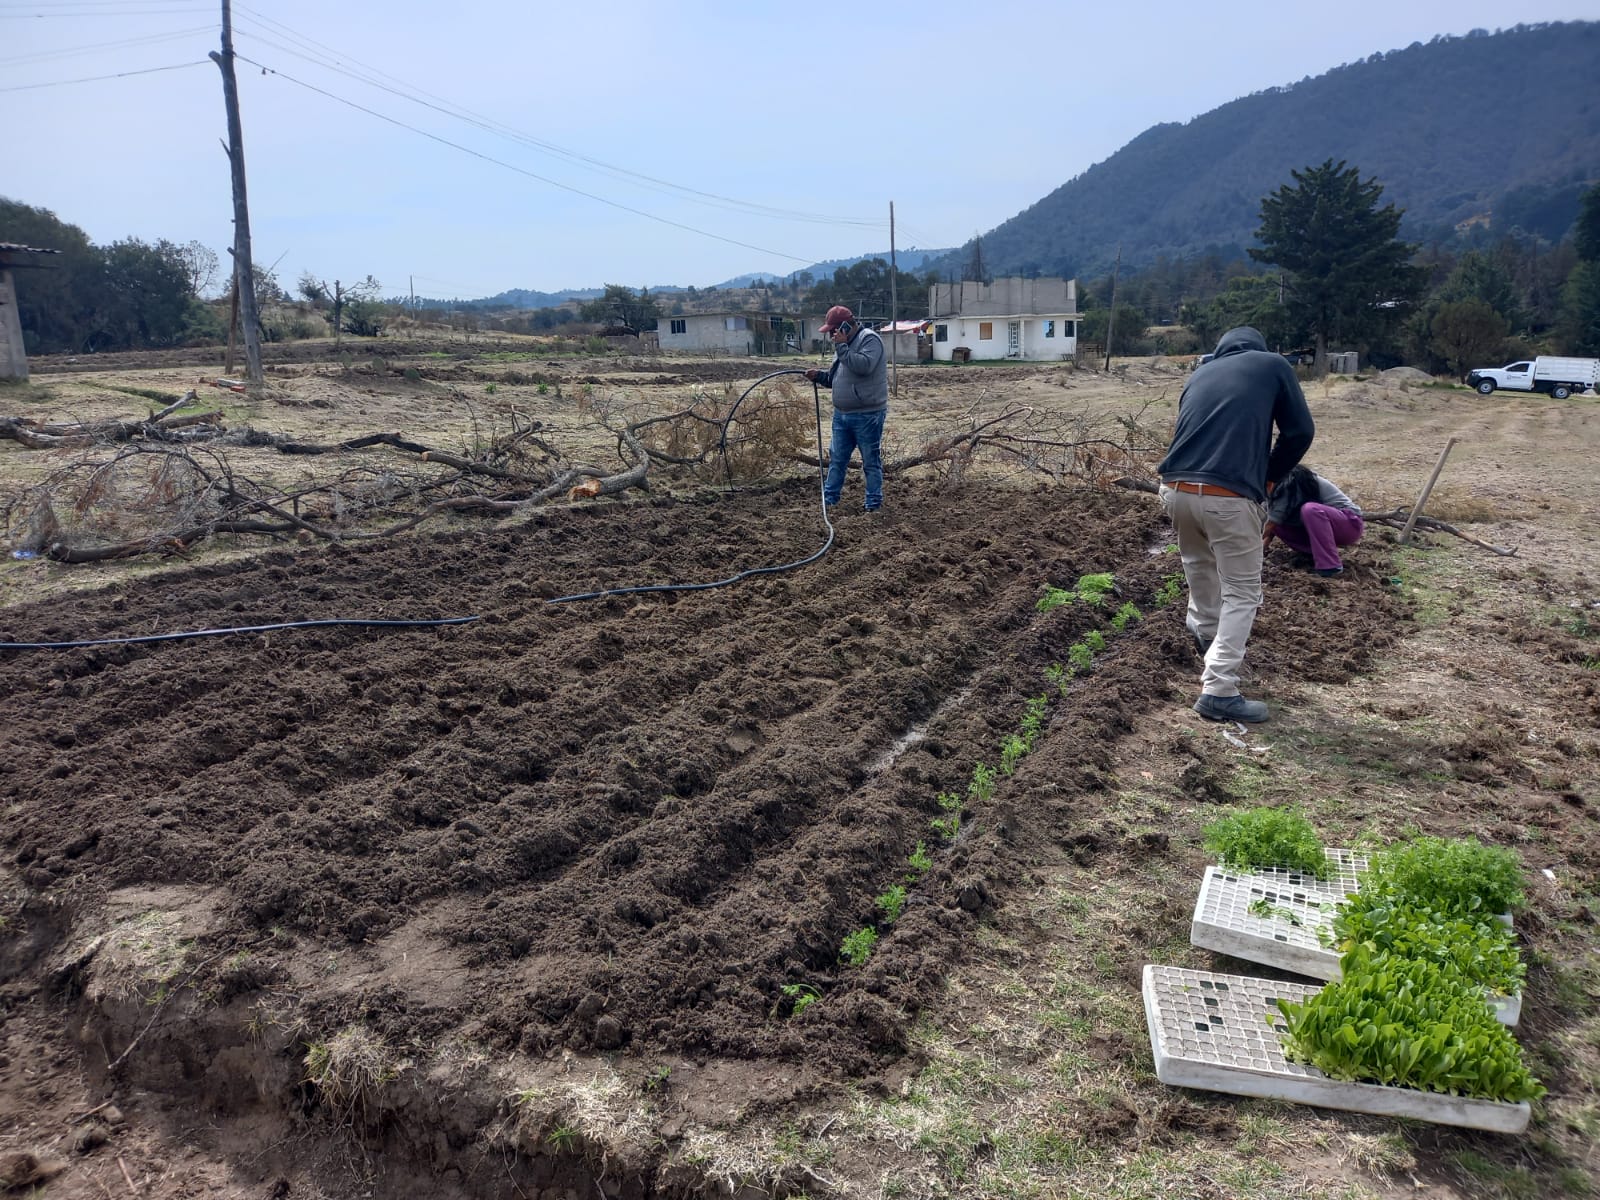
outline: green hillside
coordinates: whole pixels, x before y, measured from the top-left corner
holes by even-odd
[[[981,238],[989,271],[1087,275],[1106,268],[1121,242],[1124,265],[1248,246],[1258,223],[1260,198],[1288,179],[1290,170],[1330,159],[1347,161],[1385,185],[1385,198],[1406,210],[1406,236],[1423,239],[1487,224],[1498,233],[1516,224],[1548,238],[1559,238],[1575,217],[1583,182],[1600,179],[1600,22],[1576,22],[1530,26],[1419,43],[1230,103],[1183,124],[1160,124]],[[942,271],[958,269],[967,251],[959,251],[937,264]]]

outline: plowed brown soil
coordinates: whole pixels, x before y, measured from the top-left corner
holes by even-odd
[[[1471,615],[1449,626],[1467,645],[1380,679],[1375,664],[1405,654],[1419,597],[1401,600],[1385,535],[1374,531],[1334,582],[1272,557],[1248,689],[1274,703],[1273,755],[1231,748],[1187,711],[1198,670],[1180,608],[1156,598],[1177,567],[1157,505],[1137,493],[895,479],[883,513],[840,512],[834,549],[814,565],[713,590],[550,605],[550,598],[594,588],[710,579],[811,554],[824,538],[814,479],[727,494],[555,508],[528,521],[358,545],[271,550],[0,610],[0,640],[80,639],[333,617],[481,617],[470,625],[409,631],[321,629],[57,652],[0,652],[0,1016],[0,1171],[13,1147],[75,1148],[80,1129],[105,1131],[49,1192],[74,1199],[122,1189],[121,1153],[145,1195],[540,1197],[829,1193],[772,1132],[862,1091],[891,1103],[947,1061],[928,1052],[928,1017],[985,1059],[1000,995],[1059,1036],[1083,1024],[1094,1073],[1145,1072],[1127,1094],[1083,1087],[1038,1125],[1115,1154],[1145,1136],[1158,1097],[1163,1143],[1187,1148],[1190,1129],[1223,1145],[1260,1116],[1173,1099],[1149,1077],[1136,1024],[1113,1027],[1076,984],[1097,979],[1133,1007],[1140,963],[1184,955],[1200,824],[1213,804],[1306,798],[1390,833],[1400,821],[1558,849],[1581,889],[1549,911],[1592,924],[1582,889],[1600,864],[1589,733],[1600,698],[1588,625]],[[831,1127],[851,1196],[927,1157],[950,1194],[987,1194],[971,1175],[997,1153],[954,1115],[919,1140],[859,1114],[804,1124],[816,1167]],[[947,843],[928,826],[1042,693],[1049,701],[1038,749],[985,800],[964,802],[960,833]],[[607,1141],[550,1079],[610,1071],[645,1116]],[[1062,886],[1061,913],[1116,883],[1141,899],[1054,944],[1031,927],[1040,891]],[[995,945],[1021,928],[1022,950],[1069,966],[1040,992],[975,995],[962,980],[1000,973]],[[383,1047],[370,1078],[318,1079],[314,1056],[356,1029]],[[1042,589],[1108,570],[1121,588],[1112,604],[1036,610]],[[1530,1030],[1565,1032],[1583,1006],[1561,999],[1553,975],[1530,989]],[[1044,674],[1092,629],[1108,648],[1059,692]],[[1022,1023],[1005,1069],[1048,1074],[1052,1044]],[[1495,649],[1502,641],[1539,667],[1511,696]],[[840,962],[844,936],[870,925],[880,938],[864,966]],[[480,1071],[483,1061],[544,1069],[537,1089]],[[909,895],[892,924],[874,899],[897,882]],[[143,1133],[83,1112],[112,1099]],[[1004,1093],[996,1084],[951,1102],[956,1114]],[[1109,619],[1124,600],[1144,614],[1119,633]],[[1558,946],[1539,909],[1523,928]],[[920,841],[932,862],[920,876],[906,861]],[[736,1139],[761,1141],[739,1175]],[[1007,1129],[1008,1114],[984,1111],[983,1129]],[[1583,1090],[1544,1063],[1553,1087]]]

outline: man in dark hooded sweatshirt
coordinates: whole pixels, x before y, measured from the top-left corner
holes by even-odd
[[[1242,697],[1238,686],[1246,645],[1262,595],[1263,528],[1269,492],[1300,460],[1313,442],[1314,424],[1296,376],[1284,357],[1270,352],[1260,332],[1241,326],[1221,336],[1213,359],[1196,369],[1180,397],[1174,439],[1159,469],[1161,504],[1175,528],[1189,592],[1187,624],[1205,658],[1202,693],[1193,709],[1207,719],[1259,722],[1268,718],[1267,704]]]

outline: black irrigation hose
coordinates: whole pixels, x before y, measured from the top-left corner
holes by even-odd
[[[162,634],[57,642],[0,642],[0,650],[71,649],[177,641],[207,637],[292,629],[338,626],[415,628],[461,625],[481,620],[479,615],[436,619],[384,619],[334,618],[233,627],[224,627]],[[819,473],[819,499],[827,537],[821,548],[807,557],[784,564],[747,569],[725,579],[703,583],[684,584],[676,583],[623,587],[569,595],[546,600],[548,605],[634,594],[708,590],[729,585],[756,576],[779,573],[808,565],[826,555],[834,543],[835,530],[828,516],[824,492],[825,476],[821,466],[822,446],[820,391],[813,381]],[[731,467],[726,454],[727,430],[738,407],[756,388],[777,376],[806,373],[800,370],[788,369],[765,375],[745,390],[732,406],[722,424],[719,446],[731,486]]]
[[[479,615],[438,619],[395,620],[383,619],[339,618],[310,620],[237,627],[226,627],[151,635],[59,642],[0,642],[0,650],[51,649],[69,649],[175,641],[235,634],[265,632],[286,629],[338,626],[386,627],[420,627],[458,625],[479,621]]]

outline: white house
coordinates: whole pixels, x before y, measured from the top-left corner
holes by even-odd
[[[658,333],[660,350],[738,355],[772,355],[810,351],[812,340],[820,337],[818,330],[823,321],[822,317],[775,313],[717,312],[658,317]]]
[[[1007,276],[991,283],[967,282],[933,285],[930,298],[933,356],[937,362],[955,359],[1050,361],[1075,357],[1080,314],[1077,309],[1075,281],[1056,277],[1029,279]]]

